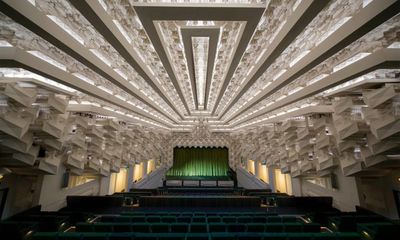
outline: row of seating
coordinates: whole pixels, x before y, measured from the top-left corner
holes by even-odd
[[[375,215],[351,215],[347,216],[337,216],[329,217],[328,220],[328,227],[334,231],[346,232],[350,232],[357,231],[357,223],[378,223],[385,222],[389,221],[381,216]]]
[[[156,223],[152,224],[146,223],[137,223],[133,224],[129,223],[78,223],[76,226],[76,232],[127,232],[162,233],[160,232],[167,233],[169,232],[174,233],[181,233],[192,232],[196,233],[219,232],[297,232],[320,232],[320,225],[316,223],[301,223],[268,223],[264,224],[256,223],[250,223],[244,224],[232,223],[228,224],[222,223],[194,223],[190,224],[180,223]]]
[[[103,216],[98,220],[101,222],[130,222],[134,223],[139,222],[149,222],[147,223],[163,222],[167,223],[178,222],[192,223],[199,222],[206,222],[210,223],[214,222],[233,223],[277,223],[296,222],[300,222],[300,219],[294,216],[239,216],[226,216],[222,217],[218,216],[212,216],[202,217],[198,216],[194,217],[188,216],[177,216],[179,217],[171,216],[110,216]]]
[[[360,234],[356,233],[234,233],[182,233],[172,233],[168,234],[164,233],[148,233],[144,234],[132,233],[82,233],[70,232],[56,233],[41,232],[33,234],[33,240],[237,240],[311,240],[361,240]]]
[[[139,211],[124,211],[120,213],[120,215],[139,216],[277,216],[277,213],[269,212],[261,211],[263,212],[257,212],[255,211],[251,212],[247,211],[235,212],[204,212],[182,211],[183,212],[175,211],[157,211],[153,212]]]

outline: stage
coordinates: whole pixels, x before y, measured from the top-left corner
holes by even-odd
[[[228,176],[166,176],[166,180],[186,180],[203,181],[201,180],[208,181],[226,181],[233,180]]]
[[[261,201],[259,197],[249,196],[216,196],[204,195],[200,196],[192,195],[174,195],[167,195],[163,196],[144,196],[139,199],[139,207],[158,207],[162,208],[171,207],[191,207],[196,206],[196,207],[219,208],[259,208],[261,205]]]

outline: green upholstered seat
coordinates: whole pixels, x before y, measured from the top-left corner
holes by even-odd
[[[242,223],[229,223],[231,224],[227,224],[227,231],[230,232],[245,232],[246,230],[246,225]]]
[[[222,217],[222,222],[227,223],[236,223],[236,217],[230,216],[228,217],[227,215],[226,217]]]
[[[169,224],[167,223],[153,223],[155,224],[151,224],[151,231],[154,233],[169,233],[170,229]]]
[[[293,223],[291,222],[298,222],[298,218],[294,216],[283,216],[285,217],[281,217],[281,221],[285,223],[289,222]]]
[[[195,212],[194,211],[193,216],[196,217],[200,216],[204,217],[207,215],[203,212]]]
[[[192,217],[193,216],[193,212],[181,212],[181,215],[179,216]]]
[[[265,216],[256,216],[252,217],[252,222],[255,223],[266,223],[267,221],[267,217]]]
[[[22,222],[16,221],[2,221],[4,222],[0,222],[0,231],[3,237],[10,238],[11,240],[11,237],[15,239],[23,239],[32,232],[35,232],[39,230],[39,224],[36,222],[30,222],[26,221]]]
[[[177,222],[186,223],[190,223],[191,221],[191,217],[187,216],[179,216],[181,217],[177,217]]]
[[[379,222],[377,223],[368,223],[358,224],[357,228],[359,233],[361,234],[363,238],[367,240],[372,239],[389,239],[393,236],[399,236],[400,234],[400,227],[398,224],[394,224],[390,222]]]
[[[137,240],[158,240],[159,237],[162,236],[161,234],[157,233],[136,233],[134,239]]]
[[[176,217],[174,216],[164,216],[162,217],[161,218],[161,222],[168,223],[176,222]]]
[[[304,223],[303,226],[303,232],[320,232],[321,225],[318,223]]]
[[[309,240],[313,238],[313,234],[311,233],[302,233],[296,232],[298,233],[288,233],[287,238],[287,240]]]
[[[36,232],[38,233],[34,233],[32,237],[32,240],[57,240],[57,232]]]
[[[144,222],[146,221],[146,217],[144,216],[133,216],[135,217],[130,217],[130,222],[135,223]]]
[[[258,233],[253,233],[247,232],[249,233],[239,233],[237,234],[237,238],[235,239],[240,240],[262,240],[263,238],[262,234]]]
[[[187,223],[171,223],[170,225],[170,229],[171,233],[185,233],[189,231],[189,224]]]
[[[209,232],[224,232],[228,231],[226,229],[227,224],[223,223],[210,223],[208,224],[209,230]]]
[[[207,218],[203,216],[199,217],[201,216],[197,217],[196,216],[192,217],[192,223],[197,223],[195,222],[203,223],[207,222]]]
[[[147,218],[146,216],[146,221],[150,223],[157,223],[161,222],[161,218],[158,216],[148,216]]]
[[[167,233],[160,235],[158,239],[159,240],[185,240],[186,236],[186,234],[184,233]]]
[[[336,238],[334,239],[341,240],[359,240],[361,239],[361,235],[359,233],[355,232],[340,232],[335,234]]]
[[[248,223],[252,221],[252,217],[248,216],[238,216],[237,218],[237,222],[240,223]]]
[[[132,230],[131,226],[133,225],[130,223],[114,223],[113,226],[113,231],[116,232],[131,232]]]
[[[246,231],[249,232],[264,232],[265,230],[265,224],[261,223],[250,223],[246,224]]]
[[[97,221],[104,222],[114,222],[116,218],[120,218],[122,216],[101,216],[99,220]]]
[[[282,218],[279,216],[268,216],[267,218],[267,222],[270,223],[278,223],[282,222]]]
[[[335,234],[326,232],[322,232],[324,233],[313,233],[313,239],[316,240],[331,240],[336,239],[336,238]]]
[[[218,233],[211,232],[210,234],[210,238],[213,240],[231,240],[236,239],[236,235],[232,233],[228,233],[216,232]]]
[[[109,239],[110,240],[133,240],[134,238],[134,234],[132,233],[126,232],[124,233],[110,233],[108,237]]]
[[[131,227],[133,232],[142,233],[149,233],[151,232],[150,227],[151,226],[147,223],[133,223]]]
[[[208,231],[208,225],[205,223],[194,223],[190,224],[190,232],[193,233],[207,233]]]
[[[287,233],[262,233],[264,234],[260,234],[262,235],[264,240],[286,240],[287,238]]]
[[[77,223],[76,226],[76,231],[79,232],[94,232],[94,224],[90,223]]]
[[[94,232],[113,232],[113,223],[95,223],[93,227],[94,227]]]
[[[268,223],[264,225],[266,226],[265,231],[266,232],[276,233],[283,232],[284,228],[283,224],[279,223]]]
[[[60,232],[62,233],[58,233],[58,240],[80,240],[82,237],[82,233],[76,232]]]
[[[207,233],[188,233],[186,236],[186,240],[209,240],[210,238],[209,234]]]
[[[132,222],[132,219],[135,217],[129,216],[117,216],[119,217],[115,217],[113,222],[123,223]]]
[[[82,236],[82,240],[108,240],[108,237],[109,233],[102,233],[95,232],[91,233],[83,233]]]
[[[284,231],[288,233],[293,232],[302,232],[303,230],[303,224],[301,223],[287,223],[283,224],[284,226]]]
[[[207,218],[207,222],[210,223],[214,223],[221,222],[221,218],[218,216],[208,216]]]

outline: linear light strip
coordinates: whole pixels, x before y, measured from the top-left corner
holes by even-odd
[[[204,109],[205,93],[206,83],[207,71],[208,57],[209,45],[210,37],[192,37],[192,48],[194,61],[195,75],[196,82],[197,96],[199,108]]]

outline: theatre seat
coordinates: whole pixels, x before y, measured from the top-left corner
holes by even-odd
[[[161,218],[161,222],[168,223],[176,222],[176,217],[174,216],[164,216],[162,217]]]
[[[283,232],[283,225],[279,223],[267,223],[269,224],[265,224],[266,229],[264,230],[267,232],[274,233],[278,233]]]
[[[86,233],[81,236],[83,236],[82,240],[108,240],[108,235],[110,234],[106,233],[99,233],[95,232],[97,233]]]
[[[238,240],[262,240],[263,238],[263,236],[261,234],[257,233],[239,233],[238,232],[236,240],[237,239]]]
[[[224,223],[209,223],[209,232],[213,233],[214,232],[226,232],[226,226],[228,226]]]
[[[185,223],[172,223],[170,226],[171,233],[184,233],[188,232],[189,228],[189,224]]]
[[[94,226],[94,232],[113,232],[113,223],[95,223]]]
[[[235,223],[233,224],[228,224],[227,227],[227,231],[230,232],[242,232],[246,231],[246,226],[243,224]]]
[[[223,217],[222,220],[224,223],[236,223],[236,217]]]
[[[215,233],[211,232],[210,236],[211,240],[231,240],[236,239],[235,235],[232,233]]]
[[[82,237],[82,233],[76,232],[61,232],[63,233],[58,233],[58,240],[80,240]]]
[[[252,218],[249,216],[241,216],[237,217],[237,222],[240,223],[248,223],[252,221]]]
[[[40,232],[33,234],[32,240],[56,240],[57,238],[57,232]]]
[[[287,223],[285,224],[284,225],[284,231],[288,233],[291,232],[301,232],[303,231],[303,227],[301,223]]]
[[[208,232],[208,228],[207,224],[203,223],[193,223],[191,224],[190,225],[190,232],[193,233],[206,233]]]
[[[158,234],[136,234],[134,238],[136,240],[158,240],[158,236],[159,237],[161,236]]]
[[[209,216],[207,219],[208,223],[212,223],[221,222],[221,218],[218,216]]]
[[[207,220],[207,218],[205,217],[192,217],[192,222],[196,223],[197,222],[205,223]]]
[[[186,236],[186,234],[178,233],[166,233],[168,234],[163,234],[158,237],[158,240],[185,240]]]
[[[265,225],[261,223],[250,223],[246,224],[246,231],[249,232],[264,232],[265,230]]]
[[[282,222],[282,218],[279,216],[271,216],[267,217],[267,222],[270,223],[278,223]]]
[[[93,232],[94,230],[94,224],[88,223],[77,223],[76,226],[76,231],[79,232]]]
[[[150,223],[161,222],[161,218],[158,216],[152,216],[150,217],[146,217],[146,221]]]
[[[289,233],[287,236],[287,240],[308,240],[313,239],[313,235],[309,233]]]
[[[129,218],[132,223],[144,222],[146,221],[146,217],[144,216],[135,216],[130,218]]]
[[[209,234],[205,233],[190,233],[186,235],[186,240],[209,240],[210,238]]]
[[[169,231],[169,224],[165,223],[158,223],[156,224],[152,224],[151,227],[151,231],[154,233],[168,233]]]
[[[263,216],[256,216],[252,218],[252,222],[257,223],[266,223],[267,221],[267,217]]]
[[[263,234],[262,235],[264,240],[286,240],[287,238],[287,234],[285,233],[265,233]]]
[[[317,223],[306,223],[302,225],[303,229],[303,232],[320,232],[321,228],[321,225]]]
[[[119,217],[114,217],[113,222],[120,223],[130,223],[133,219],[133,217],[127,216],[117,216]],[[103,222],[107,222],[107,219],[110,219],[111,221],[111,218],[107,218],[105,219],[104,220],[104,221],[102,219],[102,223]],[[143,219],[144,221],[144,218]]]
[[[191,217],[187,216],[180,216],[182,217],[177,217],[177,222],[184,223],[190,223],[191,221]]]
[[[132,223],[114,223],[113,226],[113,231],[116,232],[130,232],[132,231],[131,224]]]
[[[150,227],[150,225],[146,223],[135,223],[130,227],[132,227],[132,231],[134,232],[141,233],[149,233],[151,232]]]
[[[133,234],[129,232],[124,232],[126,233],[111,233],[109,236],[109,240],[132,240],[134,239]]]

